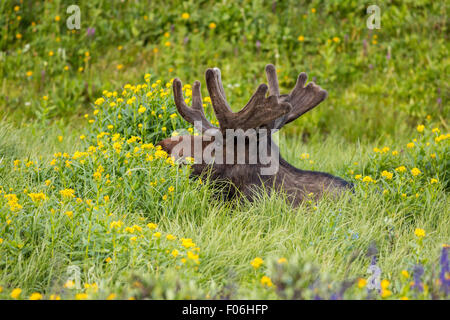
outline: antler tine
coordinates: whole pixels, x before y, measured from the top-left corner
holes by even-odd
[[[272,64],[267,64],[265,68],[267,80],[268,80],[270,90],[270,94],[275,96],[280,97],[280,93],[278,80],[275,66]],[[288,114],[284,114],[278,118],[267,126],[271,129],[278,129],[282,127],[286,122],[286,120],[288,116]]]
[[[288,116],[286,123],[293,121],[316,106],[324,100],[328,95],[327,91],[323,90],[319,86],[312,82],[305,86],[304,86],[307,80],[307,76],[305,72],[301,72],[298,77],[297,82],[294,88],[291,92],[288,97],[289,102],[292,104],[293,108],[292,112]]]
[[[275,66],[272,64],[268,64],[265,69],[270,89],[270,94],[281,98],[279,100],[289,102],[292,106],[292,111],[288,114],[278,119],[268,126],[274,129],[279,129],[284,125],[296,119],[303,114],[315,107],[327,97],[327,92],[312,82],[305,86],[307,79],[307,75],[303,72],[299,74],[296,84],[294,88],[289,95],[280,95],[278,81]]]
[[[216,68],[213,68],[219,88],[220,92],[222,95],[225,101],[226,101],[226,97],[224,89],[222,82],[221,76],[221,72],[219,68],[215,67]]]
[[[232,124],[229,120],[233,113],[226,100],[224,95],[222,94],[223,86],[219,84],[218,77],[215,70],[208,68],[205,75],[207,88],[210,96],[212,105],[220,125],[221,129],[232,128]]]
[[[207,119],[205,115],[203,110],[201,93],[199,81],[195,81],[192,92],[192,106],[190,109],[185,103],[182,91],[182,84],[179,78],[175,78],[173,84],[174,100],[178,111],[183,118],[187,121],[195,126],[199,130],[203,132],[209,129],[217,128],[210,123]]]
[[[273,64],[267,64],[265,68],[267,78],[269,85],[269,87],[270,95],[279,96],[280,96],[279,86],[275,67]]]
[[[200,81],[196,80],[193,85],[192,94],[192,107],[193,109],[201,111],[201,113],[204,113],[203,109],[203,105],[201,91],[201,85]]]

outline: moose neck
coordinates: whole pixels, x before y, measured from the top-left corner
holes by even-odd
[[[277,146],[271,137],[269,137],[269,147],[272,151],[271,156],[272,163],[279,163],[277,172],[262,180],[272,183],[275,188],[280,190],[283,189],[286,193],[296,204],[300,202],[306,197],[320,198],[327,190],[341,190],[342,187],[347,188],[352,186],[347,182],[340,178],[324,172],[303,170],[293,166],[282,157]]]

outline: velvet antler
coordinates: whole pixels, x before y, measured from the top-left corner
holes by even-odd
[[[277,119],[271,124],[271,128],[275,129],[279,129],[284,125],[292,121],[293,121],[319,104],[327,97],[327,92],[311,81],[305,86],[307,80],[307,76],[305,72],[300,73],[297,79],[297,82],[293,90],[288,95],[280,95],[278,81],[275,67],[271,64],[268,64],[265,69],[269,85],[270,94],[279,97],[281,101],[290,103],[293,109],[287,114]]]

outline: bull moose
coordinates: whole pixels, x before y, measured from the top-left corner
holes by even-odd
[[[239,193],[253,201],[261,188],[269,192],[277,191],[285,193],[294,206],[298,205],[307,197],[321,198],[325,192],[336,196],[346,189],[351,189],[353,184],[325,172],[307,171],[296,168],[281,157],[272,137],[273,133],[315,107],[327,97],[327,92],[311,81],[305,86],[307,79],[306,73],[300,73],[295,86],[289,94],[280,94],[276,70],[273,64],[268,64],[265,69],[269,85],[261,84],[245,106],[238,112],[233,112],[227,102],[219,68],[206,69],[206,84],[214,111],[219,124],[219,128],[212,125],[205,115],[202,100],[200,82],[196,80],[192,88],[192,107],[188,107],[183,96],[182,83],[177,77],[173,82],[173,91],[175,104],[180,115],[202,133],[202,135],[182,135],[166,139],[158,143],[167,153],[177,159],[190,157],[194,160],[192,174],[196,177],[209,173],[213,180],[228,181],[231,187],[227,188],[227,197],[233,197]]]

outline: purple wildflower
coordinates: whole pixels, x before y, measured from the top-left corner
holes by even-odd
[[[450,290],[450,280],[447,276],[450,272],[450,266],[448,256],[448,247],[443,247],[440,260],[441,268],[440,276],[441,288],[445,293],[447,295],[449,294]]]
[[[261,43],[258,39],[256,42],[256,48],[259,50],[261,46]]]
[[[87,28],[87,36],[89,37],[93,37],[95,34],[95,28],[89,28],[91,27]]]
[[[340,300],[339,295],[337,293],[333,293],[330,297],[330,300]]]
[[[423,284],[421,280],[421,276],[423,275],[424,271],[423,267],[419,264],[419,265],[414,266],[413,271],[414,284],[413,284],[412,288],[416,289],[421,292],[423,291]]]

